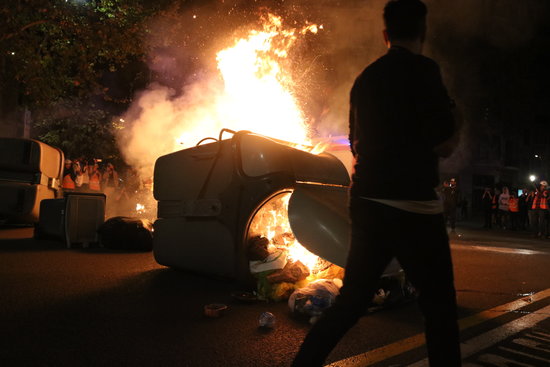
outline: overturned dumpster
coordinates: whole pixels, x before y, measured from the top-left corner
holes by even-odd
[[[53,147],[39,141],[30,139],[12,138],[2,137],[0,141],[0,220],[6,220],[10,222],[31,224],[38,223],[41,201],[46,199],[62,198],[61,182],[64,159],[64,154],[60,149]]]
[[[158,203],[158,218],[154,224],[154,256],[158,263],[171,267],[202,273],[232,278],[248,282],[255,277],[260,293],[274,299],[287,297],[292,290],[314,279],[342,278],[348,248],[349,226],[347,211],[347,188],[350,182],[349,174],[340,160],[328,153],[314,154],[295,148],[289,143],[245,131],[234,132],[222,129],[217,140],[160,157],[156,162],[154,174],[154,196]],[[395,272],[399,268],[395,265],[386,272]],[[224,133],[232,134],[231,138],[223,139]]]

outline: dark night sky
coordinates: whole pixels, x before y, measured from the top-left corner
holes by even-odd
[[[545,106],[550,94],[548,90],[550,75],[547,67],[550,63],[550,41],[549,2],[544,0],[464,0],[453,2],[427,0],[429,29],[424,53],[440,63],[450,94],[461,106],[469,122],[480,124],[487,113],[493,118],[511,125],[548,119],[549,114]],[[321,122],[321,128],[332,133],[340,133],[346,130],[347,102],[349,89],[355,76],[367,65],[385,52],[381,32],[383,28],[381,13],[386,0],[374,0],[262,1],[187,1],[180,17],[174,20],[179,23],[177,36],[166,40],[166,23],[154,24],[150,43],[155,51],[174,58],[174,68],[164,80],[173,87],[183,86],[190,82],[189,76],[212,62],[214,53],[225,42],[258,21],[259,9],[266,8],[282,16],[288,25],[306,20],[326,26],[322,33],[307,40],[307,45],[300,50],[294,67],[302,77],[296,92],[314,110],[320,104],[327,104],[331,112],[326,120]],[[189,21],[190,14],[197,14],[197,20]]]

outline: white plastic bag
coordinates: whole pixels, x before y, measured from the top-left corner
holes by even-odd
[[[323,312],[331,306],[334,302],[336,297],[339,293],[342,283],[340,279],[337,278],[333,279],[322,279],[312,282],[306,286],[295,291],[292,294],[289,298],[288,303],[290,310],[297,313],[310,316],[310,323],[316,322]]]

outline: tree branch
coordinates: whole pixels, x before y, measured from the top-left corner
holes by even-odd
[[[38,25],[43,24],[47,22],[47,20],[40,20],[28,24],[22,27],[19,31],[5,35],[0,38],[0,41],[3,41],[11,38],[31,27]]]

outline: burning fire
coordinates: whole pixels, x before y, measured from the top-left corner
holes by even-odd
[[[298,242],[292,233],[288,217],[288,205],[291,193],[283,193],[272,199],[261,208],[256,214],[250,226],[250,233],[249,237],[260,235],[266,236],[270,243],[269,250],[281,249],[286,251],[289,261],[294,262],[299,261],[307,267],[313,274],[317,273],[327,267],[328,263],[306,249]]]
[[[292,91],[294,86],[288,67],[288,57],[290,51],[300,37],[310,32],[314,34],[323,27],[311,24],[300,29],[292,28],[284,28],[282,18],[269,13],[265,18],[262,30],[251,30],[247,37],[236,40],[233,46],[217,52],[217,65],[224,83],[224,91],[214,100],[214,105],[206,110],[198,126],[210,126],[210,134],[228,128],[236,131],[247,130],[275,138],[295,143],[298,149],[309,150],[311,143],[307,121]],[[197,136],[197,132],[187,126],[176,140],[177,149],[189,147],[197,143],[204,136],[204,131],[200,131],[202,135]]]
[[[144,213],[146,208],[145,207],[143,204],[137,203],[136,206],[135,210],[138,214],[142,214]]]

